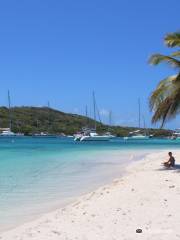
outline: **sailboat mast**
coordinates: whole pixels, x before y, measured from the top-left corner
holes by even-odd
[[[86,104],[85,110],[85,112],[87,127],[89,124],[88,111],[88,106]]]
[[[50,103],[49,100],[47,104],[48,110],[48,131],[49,133],[50,125]]]
[[[138,116],[139,128],[141,127],[141,111],[140,98],[138,100],[138,108],[139,112]]]
[[[9,127],[11,131],[12,125],[11,112],[11,101],[10,96],[10,92],[8,89],[8,101],[9,115]]]
[[[147,135],[146,132],[146,128],[145,117],[143,115],[143,119],[144,129],[144,134]]]
[[[143,119],[144,129],[146,129],[145,119],[143,115]]]
[[[87,119],[88,116],[88,108],[86,104],[85,111],[85,115]]]
[[[93,102],[94,114],[95,128],[96,131],[96,107],[95,96],[95,92],[93,90]]]
[[[112,111],[110,109],[109,114],[109,126],[113,125],[112,124]]]

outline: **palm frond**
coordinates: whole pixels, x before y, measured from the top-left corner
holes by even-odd
[[[171,77],[173,77],[175,78],[171,80],[173,81],[177,84],[180,84],[180,71],[179,73]]]
[[[154,54],[150,57],[149,62],[149,63],[153,65],[157,65],[163,62],[170,64],[170,66],[177,68],[180,68],[180,61],[172,57],[160,54]]]
[[[161,124],[161,128],[162,128],[165,122],[165,121],[167,118],[168,113],[171,106],[171,101],[172,101],[168,96],[166,99],[160,102],[158,107],[155,112],[152,118],[152,123],[155,123],[159,121],[163,122]]]
[[[180,88],[175,95],[176,96],[169,96],[162,101],[159,105],[154,114],[152,118],[152,123],[154,123],[158,121],[162,121],[161,126],[162,128],[165,122],[166,121],[172,119],[179,113],[180,113]]]
[[[176,57],[180,57],[180,51],[177,51],[173,53],[172,52],[171,56]]]
[[[165,79],[160,82],[155,90],[152,94],[149,101],[150,109],[155,112],[152,118],[152,123],[154,123],[158,121],[162,121],[162,126],[164,125],[165,121],[172,118],[179,112],[180,108],[180,74],[176,74],[178,75],[171,76]]]
[[[149,100],[149,104],[150,108],[154,113],[152,120],[153,123],[160,121],[162,122],[162,126],[164,125],[165,121],[175,117],[179,112],[180,114],[180,59],[179,61],[180,54],[180,50],[178,50],[170,55],[170,56],[160,54],[156,54],[152,55],[149,61],[150,64],[157,65],[161,63],[166,63],[170,65],[170,66],[178,69],[178,74],[168,77],[160,82],[156,88],[152,93]],[[180,47],[180,32],[174,32],[176,33],[171,33],[166,36],[165,39],[165,44],[169,47]]]
[[[177,32],[173,33],[167,34],[167,37],[166,35],[164,42],[165,40],[165,44],[169,47],[176,47],[180,46],[180,32]]]
[[[174,85],[171,83],[176,80],[177,76],[178,75],[172,75],[174,76],[170,76],[160,81],[156,88],[152,93],[150,97],[149,104],[151,110],[157,109],[159,105],[170,93],[170,90],[172,93]]]

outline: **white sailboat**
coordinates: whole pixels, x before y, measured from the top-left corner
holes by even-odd
[[[0,129],[2,132],[1,131],[0,136],[15,136],[15,133],[10,130],[10,128],[2,128]]]
[[[8,89],[8,102],[9,116],[9,128],[1,128],[1,131],[0,136],[15,136],[16,134],[15,133],[11,131],[12,125],[11,109],[11,106],[10,93]]]
[[[130,132],[128,136],[123,138],[126,140],[144,140],[149,139],[149,136],[148,135],[144,135],[140,133],[140,130],[138,130]]]
[[[130,132],[129,133],[127,137],[124,137],[124,140],[146,140],[150,138],[149,134],[148,136],[146,132],[146,130],[144,134],[142,134],[140,129],[139,129],[137,130]],[[140,99],[138,99],[138,111],[139,109],[138,113],[139,112],[138,116],[139,118],[138,123],[139,121],[139,128],[141,127],[141,112]],[[145,119],[144,122],[144,130],[146,129],[145,124]]]
[[[109,126],[108,130],[105,134],[105,135],[110,137],[112,139],[116,137],[116,136],[111,133],[111,129],[110,128],[112,125],[112,111],[109,111]]]
[[[97,133],[95,129],[90,129],[89,131],[85,132],[85,134],[81,136],[80,141],[108,141],[112,138],[108,135],[101,135]]]
[[[174,131],[172,136],[171,139],[178,140],[180,140],[180,128],[176,129],[174,130],[176,131]]]
[[[104,135],[98,134],[96,131],[96,105],[95,94],[93,91],[93,100],[94,116],[94,122],[95,124],[94,129],[84,128],[82,132],[76,135],[75,136],[74,140],[77,141],[109,141],[111,138],[111,136],[106,134]]]

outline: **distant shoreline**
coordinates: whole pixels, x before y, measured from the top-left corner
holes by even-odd
[[[88,128],[94,127],[95,122],[91,116],[87,116],[76,114],[63,112],[59,110],[48,107],[43,107],[21,106],[11,107],[11,116],[12,126],[11,131],[17,133],[22,133],[26,135],[39,134],[42,132],[45,133],[61,135],[62,134],[69,135],[73,135],[79,131],[88,124]],[[98,133],[108,132],[119,137],[127,136],[130,132],[139,129],[144,133],[144,126],[138,127],[132,126],[122,126],[110,125],[96,121],[97,129]],[[9,108],[0,106],[0,113],[2,121],[1,120],[0,128],[9,128]],[[148,133],[158,137],[161,136],[172,136],[172,130],[158,129],[146,128],[148,129]]]

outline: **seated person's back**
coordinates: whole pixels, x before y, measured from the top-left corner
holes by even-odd
[[[170,164],[173,168],[175,164],[175,159],[171,154],[169,161],[170,161]]]
[[[168,154],[169,156],[169,160],[166,162],[164,162],[164,166],[167,167],[174,167],[175,165],[175,159],[172,154],[172,152],[169,152]]]

